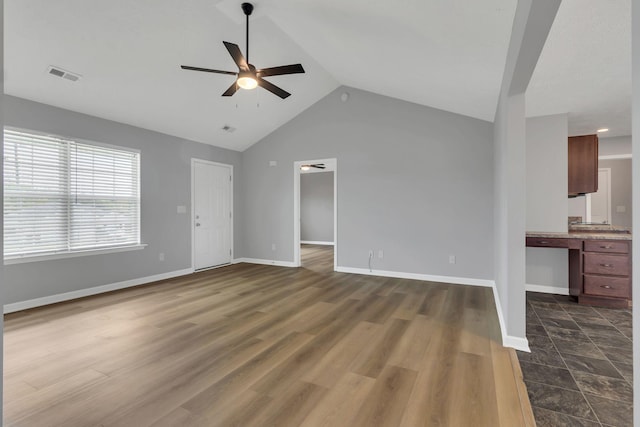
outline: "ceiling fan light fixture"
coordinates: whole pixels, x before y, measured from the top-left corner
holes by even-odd
[[[303,171],[307,171],[310,170],[310,166],[308,165],[302,165],[300,169]]]
[[[248,90],[255,89],[258,85],[257,80],[250,74],[242,74],[238,77],[237,82],[237,84],[240,88]]]

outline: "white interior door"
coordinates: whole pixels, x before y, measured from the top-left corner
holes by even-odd
[[[215,164],[196,160],[193,164],[193,208],[194,267],[197,270],[231,263],[231,220],[231,184],[231,166]]]
[[[602,168],[598,170],[598,191],[591,194],[591,222],[596,223],[602,223],[611,224],[611,199],[610,195],[611,191],[611,168]]]

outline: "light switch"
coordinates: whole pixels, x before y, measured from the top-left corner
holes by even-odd
[[[274,167],[277,166],[277,161],[273,160],[271,160],[270,162],[269,160],[269,165],[270,167]]]
[[[187,206],[182,205],[178,205],[177,208],[177,213],[180,214],[185,214],[187,212],[186,207]]]

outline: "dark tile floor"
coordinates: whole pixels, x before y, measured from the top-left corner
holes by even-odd
[[[567,296],[527,292],[527,336],[532,353],[518,352],[518,356],[538,427],[585,426],[627,427],[632,425],[632,319],[630,310],[599,308],[579,305]]]

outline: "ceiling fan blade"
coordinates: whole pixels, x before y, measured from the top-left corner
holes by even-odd
[[[282,89],[275,85],[259,77],[258,76],[257,81],[258,85],[278,96],[283,99],[284,99],[290,96],[291,94]]]
[[[224,96],[230,96],[234,95],[238,88],[237,82],[233,81],[235,82],[221,95]]]
[[[185,70],[200,71],[205,72],[223,74],[232,75],[236,75],[239,73],[234,72],[218,70],[204,68],[196,67],[181,65],[181,68]]]
[[[301,64],[293,64],[289,65],[281,66],[267,68],[256,71],[258,76],[263,77],[282,75],[302,73],[305,73],[305,71]]]
[[[238,45],[229,42],[223,41],[224,44],[236,64],[241,71],[249,71],[249,67],[246,60],[242,54]]]
[[[322,164],[311,164],[313,165],[309,165],[309,166],[320,169],[325,169],[326,167]]]

